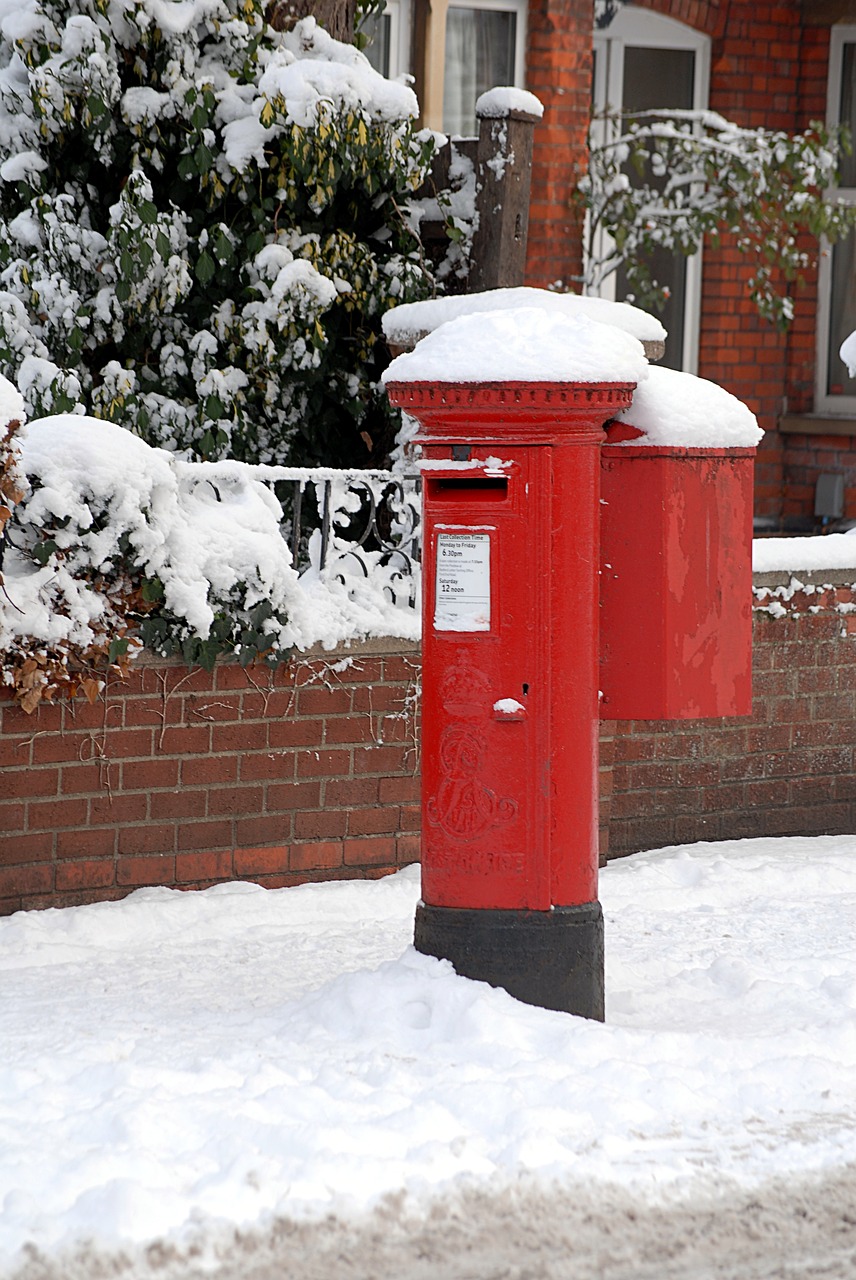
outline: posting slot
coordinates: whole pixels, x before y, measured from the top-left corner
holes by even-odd
[[[504,476],[479,476],[436,476],[427,479],[427,489],[430,500],[434,502],[461,502],[465,503],[498,502],[504,501],[508,495],[508,478]]]

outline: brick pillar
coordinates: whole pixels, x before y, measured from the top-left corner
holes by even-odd
[[[582,212],[571,203],[578,178],[586,169],[586,139],[591,110],[592,66],[593,0],[532,0],[529,7],[529,30],[527,56],[527,87],[545,104],[544,120],[535,131],[526,283],[543,287],[561,280],[563,286],[577,289],[582,263]]]

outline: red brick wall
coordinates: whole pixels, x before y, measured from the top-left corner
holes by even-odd
[[[856,436],[792,434],[787,436],[784,452],[785,468],[783,502],[783,516],[792,523],[796,518],[803,522],[811,518],[814,508],[816,482],[819,475],[826,472],[840,474],[844,477],[844,502],[843,519],[856,521]]]
[[[25,907],[66,905],[122,896],[142,884],[197,888],[235,878],[274,887],[315,879],[375,876],[417,859],[419,854],[419,788],[416,704],[419,668],[416,648],[391,642],[372,651],[354,649],[348,669],[338,669],[342,654],[298,663],[273,678],[224,666],[213,677],[154,663],[141,668],[123,693],[113,688],[103,704],[46,708],[31,717],[0,701],[0,915]],[[763,835],[829,833],[856,829],[856,592],[848,586],[759,593],[755,611],[754,715],[730,721],[623,722],[603,726],[600,775],[603,857],[679,842]]]
[[[544,120],[535,128],[531,187],[526,284],[545,287],[559,281],[567,288],[576,288],[582,267],[582,211],[572,200],[576,185],[587,164],[586,142],[591,110],[593,0],[529,0],[526,88],[538,96],[545,108]]]
[[[805,289],[794,291],[795,315],[788,335],[787,404],[790,413],[810,413],[814,406],[817,290],[816,272],[807,277]],[[795,128],[808,128],[812,121],[825,121],[829,56],[830,33],[828,27],[806,26],[801,31],[800,55],[799,110]],[[817,248],[809,243],[806,247]]]
[[[610,857],[675,843],[771,835],[838,833],[856,830],[856,614],[851,612],[856,593],[848,586],[797,592],[789,599],[767,593],[758,596],[754,620],[754,714],[730,721],[619,722],[606,750],[612,760],[612,794],[607,800]]]
[[[309,879],[377,875],[418,858],[419,842],[416,710],[418,654],[399,642],[355,647],[341,670],[342,654],[294,663],[275,675],[223,666],[212,675],[154,663],[141,665],[126,688],[112,687],[103,703],[45,706],[30,716],[0,698],[0,912],[120,897],[139,886],[156,884],[190,888],[239,877],[275,887]]]

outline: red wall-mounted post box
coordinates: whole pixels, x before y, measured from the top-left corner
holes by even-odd
[[[747,715],[751,713],[753,448],[704,449],[606,443],[601,451],[601,717],[610,720],[691,718]]]
[[[630,403],[632,384],[387,383],[390,399],[418,420],[424,432],[422,898],[416,920],[416,948],[451,960],[458,973],[491,982],[528,1003],[603,1019],[603,923],[597,896],[598,838],[598,670],[600,454],[604,423]]]

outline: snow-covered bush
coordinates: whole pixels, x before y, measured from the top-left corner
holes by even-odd
[[[833,185],[839,151],[849,143],[845,131],[815,123],[800,135],[741,128],[712,112],[660,111],[624,117],[611,112],[595,121],[591,139],[589,174],[580,181],[580,192],[589,209],[587,286],[593,290],[622,264],[635,302],[643,308],[662,305],[664,290],[651,274],[648,254],[659,248],[687,255],[695,254],[707,237],[714,243],[727,234],[751,264],[749,291],[761,315],[784,328],[792,318],[793,302],[786,289],[812,264],[818,236],[836,241],[856,224],[856,208],[824,197],[824,190]],[[813,255],[806,241],[806,233],[816,241]]]
[[[31,417],[69,411],[123,423],[152,444],[202,457],[363,465],[386,454],[395,427],[378,379],[387,359],[380,336],[380,316],[391,304],[425,295],[427,284],[405,206],[429,163],[434,140],[412,128],[418,105],[410,88],[377,75],[357,48],[336,42],[309,17],[284,34],[267,25],[262,0],[0,0],[0,371],[18,384]]]
[[[419,624],[414,610],[394,607],[395,566],[382,568],[379,553],[365,553],[366,570],[348,579],[347,566],[334,562],[324,571],[312,569],[299,578],[282,535],[283,509],[259,469],[240,462],[193,463],[149,445],[123,427],[84,415],[63,414],[32,421],[9,435],[0,449],[0,560],[0,679],[28,712],[44,698],[81,693],[94,700],[110,673],[123,674],[141,648],[209,669],[224,654],[245,665],[258,661],[278,666],[295,650],[370,634],[416,634]],[[18,393],[0,378],[0,423],[21,402]],[[343,489],[333,506],[334,525],[353,497]]]

